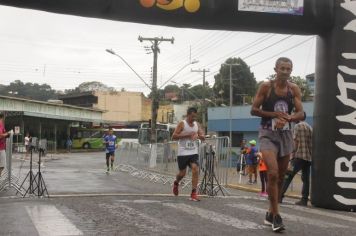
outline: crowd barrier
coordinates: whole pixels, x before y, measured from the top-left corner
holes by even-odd
[[[19,193],[22,195],[24,194],[24,188],[23,188],[19,185],[20,181],[19,177],[18,177],[13,174],[12,165],[12,161],[13,141],[13,134],[10,134],[10,137],[6,139],[6,151],[5,149],[6,155],[6,164],[5,169],[4,169],[0,178],[0,192],[9,190],[9,189],[13,188]]]
[[[123,143],[119,149],[118,162],[119,164],[116,169],[117,170],[128,172],[132,176],[143,179],[146,179],[152,182],[158,182],[172,185],[178,172],[177,153],[178,155],[178,142],[166,142],[168,143],[147,144],[141,145],[137,143]],[[206,169],[206,160],[210,157],[209,152],[214,152],[214,162],[210,162],[214,166],[216,181],[222,185],[227,185],[228,173],[227,169],[231,167],[231,161],[229,158],[229,137],[218,137],[220,138],[209,139],[198,143],[199,153],[200,176],[202,177]],[[181,184],[182,188],[190,186],[191,182],[191,174],[188,170],[187,176],[182,180]]]
[[[123,143],[120,147],[117,160],[119,164],[116,169],[122,171],[126,172],[135,177],[148,180],[152,182],[172,185],[178,172],[177,153],[178,155],[178,142],[166,142],[168,143],[149,144],[141,145],[137,143]],[[222,187],[224,192],[228,193],[224,187],[236,185],[247,184],[247,174],[243,171],[237,172],[237,162],[241,165],[245,165],[246,161],[239,156],[237,159],[230,153],[228,137],[219,137],[217,138],[207,139],[203,142],[199,143],[199,152],[200,180],[201,182],[208,170],[210,176],[211,167],[213,167],[214,180]],[[191,185],[191,174],[188,167],[188,173],[181,183],[181,186],[184,188]],[[300,185],[296,177],[294,178],[288,190],[293,191]],[[208,191],[215,192],[220,187],[216,185]],[[294,182],[298,182],[297,186]],[[255,185],[256,189],[259,186]],[[207,161],[209,162],[207,166]]]

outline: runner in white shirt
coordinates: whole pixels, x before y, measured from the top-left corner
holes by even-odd
[[[178,162],[179,172],[174,183],[173,190],[174,195],[178,196],[178,190],[179,182],[183,179],[186,174],[186,170],[188,166],[192,169],[192,184],[191,201],[200,201],[197,195],[197,187],[199,175],[199,167],[198,144],[199,139],[204,141],[204,133],[200,126],[198,122],[195,121],[197,116],[197,108],[189,108],[187,112],[187,116],[185,120],[181,121],[176,128],[174,132],[172,137],[174,140],[178,140]]]

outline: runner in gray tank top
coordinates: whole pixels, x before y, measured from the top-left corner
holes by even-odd
[[[272,225],[272,230],[278,232],[285,229],[282,219],[279,213],[278,204],[281,192],[284,177],[289,163],[290,155],[293,151],[293,140],[291,128],[291,122],[302,120],[304,118],[304,114],[301,99],[301,92],[299,87],[295,84],[289,81],[293,66],[292,61],[288,58],[281,57],[277,60],[274,69],[276,73],[275,79],[262,83],[259,88],[256,95],[252,107],[250,114],[261,117],[261,126],[259,132],[259,139],[260,149],[268,170],[267,173],[267,191],[269,196],[270,206],[265,218],[265,224]]]
[[[204,133],[200,127],[199,123],[196,120],[197,112],[197,108],[189,108],[187,112],[187,116],[185,120],[181,121],[176,128],[173,134],[173,139],[178,141],[178,162],[179,172],[176,177],[173,188],[173,192],[177,197],[178,193],[179,182],[183,179],[186,174],[186,170],[188,166],[192,169],[192,184],[191,201],[200,201],[197,195],[197,188],[199,173],[199,166],[198,145],[199,139],[204,141]]]

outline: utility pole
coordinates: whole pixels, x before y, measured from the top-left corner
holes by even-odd
[[[157,85],[157,69],[158,53],[160,53],[159,44],[162,42],[167,41],[172,43],[173,45],[174,41],[174,40],[173,36],[171,39],[160,37],[161,38],[156,37],[152,38],[146,38],[139,36],[138,40],[141,42],[146,41],[150,41],[152,44],[151,48],[153,53],[154,58],[153,63],[153,74],[151,90],[152,99],[151,114],[151,143],[155,143],[157,141],[156,132],[157,113],[159,106],[158,92]]]
[[[206,120],[206,88],[205,77],[206,79],[206,72],[210,72],[210,70],[209,69],[205,69],[193,70],[192,68],[191,72],[194,72],[203,73],[203,99],[202,114],[202,118],[203,128],[206,134],[207,129]]]

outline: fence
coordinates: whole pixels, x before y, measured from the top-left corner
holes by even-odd
[[[6,139],[6,151],[5,149],[6,155],[6,165],[4,170],[1,175],[0,180],[0,192],[3,191],[13,188],[19,193],[22,195],[24,194],[24,189],[20,186],[19,182],[20,182],[19,178],[12,173],[12,161],[13,141],[13,134],[10,134],[10,137]]]
[[[176,175],[178,171],[177,157],[178,151],[178,142],[169,142],[165,143],[149,144],[142,145],[135,143],[122,143],[119,153],[119,166],[115,169],[127,172],[131,175],[139,178],[146,179],[153,182],[159,182],[165,184],[173,184]],[[221,137],[213,139],[208,139],[202,143],[198,142],[199,152],[200,175],[203,176],[206,169],[206,160],[210,157],[209,152],[213,152],[214,161],[209,164],[214,165],[215,182],[223,185],[227,185],[228,175],[228,169],[231,165],[228,153],[229,153],[228,145],[229,141],[228,137]],[[182,180],[181,185],[184,188],[190,185],[191,181],[191,176],[188,171],[187,177]]]
[[[173,184],[176,175],[178,171],[177,157],[178,151],[178,142],[167,142],[169,143],[149,144],[141,145],[137,143],[123,143],[119,151],[119,156],[118,160],[119,164],[116,170],[124,171],[135,177],[148,180],[156,183],[169,184]],[[213,172],[216,182],[223,186],[240,185],[246,184],[247,180],[247,176],[237,172],[236,168],[238,162],[242,165],[245,161],[236,156],[230,154],[228,137],[220,137],[218,138],[208,139],[204,142],[199,144],[200,181],[204,178],[206,171],[212,171],[209,166],[213,166]],[[301,187],[300,181],[294,178],[289,188],[290,191],[296,190],[298,191]],[[188,173],[181,184],[184,189],[191,184],[191,175]],[[209,190],[214,192],[217,189]],[[258,188],[258,185],[253,186]],[[207,160],[209,162],[207,167]]]

